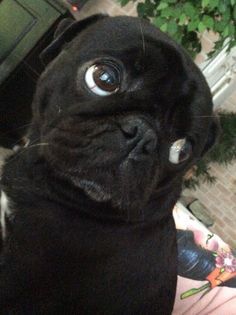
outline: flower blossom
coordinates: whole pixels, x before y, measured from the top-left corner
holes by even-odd
[[[222,251],[220,254],[219,252],[215,260],[217,269],[218,268],[224,268],[226,272],[231,272],[229,273],[236,272],[236,259],[231,252]]]

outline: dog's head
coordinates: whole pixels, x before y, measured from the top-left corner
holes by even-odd
[[[34,136],[47,145],[41,147],[41,152],[54,169],[80,189],[93,200],[99,203],[108,202],[121,211],[131,210],[138,211],[155,195],[172,192],[179,189],[183,175],[208,149],[214,141],[215,131],[215,124],[212,114],[212,102],[209,89],[201,73],[187,54],[176,43],[145,20],[129,17],[110,17],[98,15],[82,21],[70,24],[64,21],[59,28],[54,41],[44,52],[41,58],[49,64],[39,82],[34,104],[34,117],[33,122]]]

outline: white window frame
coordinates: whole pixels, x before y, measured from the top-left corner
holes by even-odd
[[[214,107],[215,109],[223,104],[226,99],[236,88],[236,47],[232,48],[230,52],[227,52],[227,48],[228,46],[227,41],[223,48],[218,55],[211,59],[199,65],[199,66],[203,73],[211,89],[212,94],[213,98]]]

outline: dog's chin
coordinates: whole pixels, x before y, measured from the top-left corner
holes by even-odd
[[[146,202],[147,203],[155,185],[154,173],[151,167],[147,173],[147,168],[140,168],[145,170],[145,175],[143,171],[140,173],[134,170],[140,169],[136,164],[125,160],[112,171],[95,169],[97,170],[88,170],[86,174],[83,168],[83,173],[78,172],[77,174],[70,174],[69,177],[73,184],[81,190],[89,199],[98,203],[104,203],[108,202],[122,217],[131,221],[141,219]]]
[[[156,156],[130,155],[123,156],[122,150],[117,150],[115,154],[109,154],[109,150],[105,148],[104,152],[95,155],[96,148],[91,147],[84,149],[84,154],[81,153],[82,149],[76,147],[76,149],[66,147],[53,141],[47,141],[52,143],[52,145],[44,147],[40,150],[44,156],[54,170],[63,177],[70,181],[76,187],[80,189],[90,200],[100,203],[108,202],[112,207],[118,209],[119,212],[124,214],[128,212],[138,213],[145,206],[151,194],[156,183],[158,165]]]
[[[72,178],[73,182],[75,185],[83,190],[85,194],[93,200],[99,202],[106,202],[111,200],[112,198],[111,194],[105,190],[105,188],[101,185],[97,183],[94,181],[86,179],[82,179]]]

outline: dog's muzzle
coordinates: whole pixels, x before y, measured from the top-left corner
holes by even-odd
[[[126,121],[122,122],[121,127],[121,131],[122,131],[126,141],[127,147],[129,151],[127,159],[142,160],[156,152],[157,146],[157,136],[154,130],[143,120],[137,118],[130,121]]]

